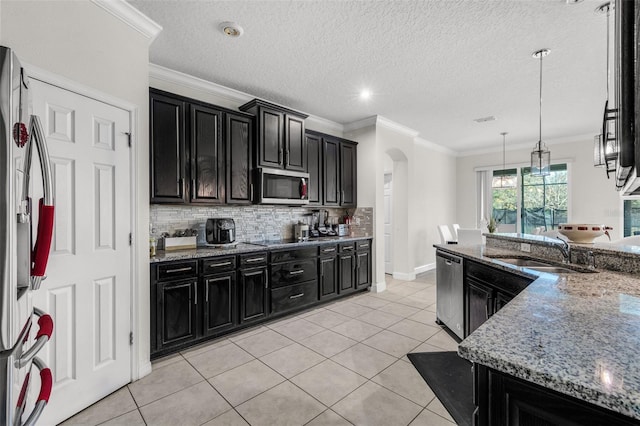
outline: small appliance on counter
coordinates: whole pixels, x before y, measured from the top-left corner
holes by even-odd
[[[205,240],[207,245],[223,245],[235,243],[235,221],[231,218],[209,218],[206,223],[205,232]]]
[[[349,234],[349,225],[347,224],[339,224],[335,225],[335,230],[338,236],[342,237],[344,236],[348,236]]]
[[[299,221],[294,227],[294,238],[298,241],[306,241],[309,239],[310,235],[309,225],[301,221]]]

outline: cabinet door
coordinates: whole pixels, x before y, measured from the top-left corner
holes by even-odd
[[[284,139],[283,135],[284,123],[284,114],[280,112],[264,108],[258,108],[259,115],[258,144],[257,167],[283,168],[283,145]]]
[[[330,257],[326,257],[320,258],[319,268],[320,270],[319,296],[321,300],[338,294],[338,290],[337,286],[338,282],[338,276],[337,259],[335,255]]]
[[[489,287],[470,278],[467,278],[466,283],[466,326],[465,336],[467,336],[477,329],[481,325],[493,314],[493,290]]]
[[[252,200],[251,159],[253,120],[248,117],[226,113],[225,140],[225,146],[227,155],[226,162],[226,168],[227,172],[226,181],[226,202],[229,204],[251,204]]]
[[[187,202],[185,188],[185,170],[187,159],[187,152],[185,148],[185,103],[181,101],[150,91],[150,203],[157,203],[167,202],[174,203]]]
[[[509,301],[513,299],[514,296],[508,294],[500,291],[499,290],[496,294],[495,300],[494,309],[493,313],[497,312],[505,306]]]
[[[342,254],[338,256],[339,260],[339,293],[343,294],[351,291],[355,290],[355,257],[351,254],[346,255]]]
[[[356,287],[359,288],[365,287],[371,285],[371,256],[369,251],[360,251],[356,253]]]
[[[237,323],[236,316],[236,271],[226,273],[208,277],[203,279],[204,289],[204,320],[203,335],[213,335],[232,327]]]
[[[267,316],[267,295],[268,287],[267,268],[244,269],[239,271],[240,301],[240,323],[244,323],[261,319]]]
[[[284,167],[287,169],[296,171],[307,172],[307,146],[304,131],[304,119],[287,114],[285,117],[285,138]]]
[[[339,140],[328,137],[324,137],[322,142],[323,162],[323,205],[329,206],[332,205],[336,206],[340,204],[339,187],[339,170],[340,148]]]
[[[321,137],[316,135],[308,134],[306,136],[307,152],[307,166],[309,175],[308,190],[309,205],[319,205],[322,201],[322,189],[321,185],[322,181],[322,159],[321,150],[322,146],[321,141]]]
[[[197,281],[193,280],[188,281],[157,283],[157,317],[158,349],[179,345],[196,338],[196,333]]]
[[[190,111],[191,165],[191,203],[224,203],[225,179],[225,169],[224,145],[222,141],[220,124],[222,115],[221,111],[197,105],[191,105]]]
[[[340,205],[344,207],[355,207],[357,204],[357,169],[356,146],[355,144],[342,142],[340,146],[340,164],[341,168],[340,173],[340,187],[341,191],[340,198]]]

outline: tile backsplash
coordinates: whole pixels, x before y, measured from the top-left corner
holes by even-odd
[[[310,219],[310,215],[314,208],[292,207],[264,205],[238,206],[222,206],[216,207],[204,206],[150,205],[150,222],[153,229],[152,233],[157,236],[165,232],[172,234],[177,230],[192,228],[197,229],[199,224],[204,223],[207,218],[224,217],[233,218],[236,226],[236,240],[244,242],[279,239],[288,239],[293,237],[295,224],[300,220]],[[359,235],[372,235],[373,225],[373,208],[357,208],[355,212],[351,209],[347,210],[355,219],[351,228],[353,232]],[[337,208],[325,208],[329,213],[329,217],[338,217],[340,222],[347,211]]]

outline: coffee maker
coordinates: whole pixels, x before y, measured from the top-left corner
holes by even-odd
[[[310,237],[318,237],[335,236],[336,234],[328,223],[329,211],[322,209],[318,210],[314,210],[312,213],[312,226],[310,232]]]

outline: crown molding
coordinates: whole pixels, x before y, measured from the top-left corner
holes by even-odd
[[[549,147],[567,143],[591,141],[593,143],[594,134],[586,134],[550,139],[545,140],[544,143]],[[493,146],[491,147],[484,148],[462,151],[458,151],[458,157],[464,157],[487,154],[502,152],[502,146]],[[525,149],[532,149],[538,141],[533,141],[531,142],[507,145],[506,151],[515,151]]]
[[[95,4],[113,15],[149,39],[149,44],[151,44],[162,30],[162,26],[159,25],[130,4],[124,0],[90,0]]]
[[[376,125],[377,121],[377,116],[372,116],[360,120],[345,124],[343,127],[345,133],[356,130],[371,126]]]
[[[456,157],[460,156],[458,152],[451,149],[435,143],[431,142],[419,137],[414,138],[414,143],[417,145],[424,146],[432,150]]]
[[[379,115],[377,115],[376,124],[394,131],[405,134],[410,137],[415,138],[419,135],[419,132],[415,130],[405,126]]]
[[[195,90],[205,92],[227,100],[228,101],[241,105],[258,97],[241,91],[240,91],[184,73],[155,64],[149,63],[149,76],[152,78],[189,88]],[[336,131],[342,134],[345,127],[341,124],[309,113],[306,122],[316,123],[320,126]],[[282,105],[284,107],[290,108],[290,107]]]

